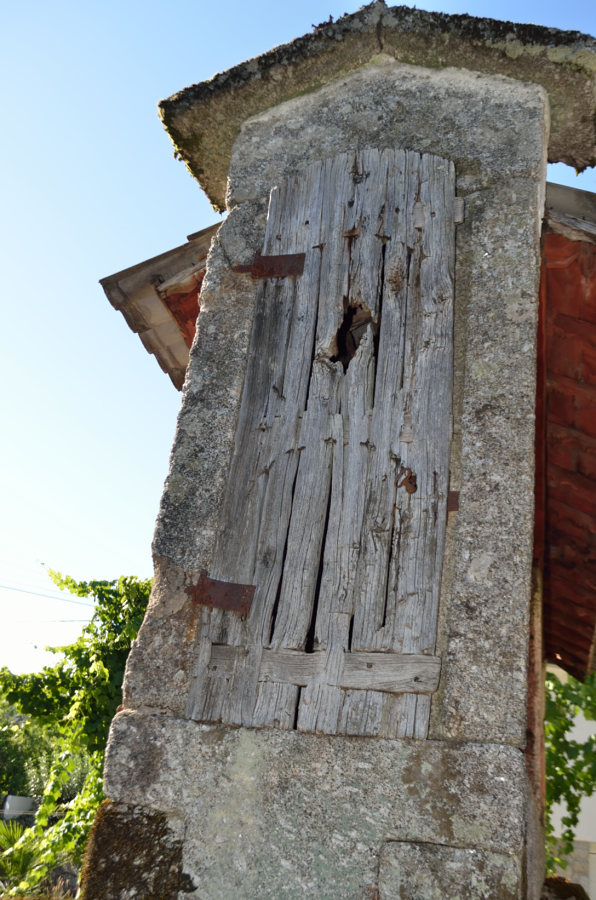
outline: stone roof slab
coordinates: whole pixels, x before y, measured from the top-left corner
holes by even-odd
[[[177,153],[205,191],[213,206],[221,211],[225,206],[226,182],[233,145],[245,120],[283,102],[312,92],[373,62],[381,55],[393,57],[399,63],[437,69],[455,67],[542,85],[548,92],[551,116],[549,162],[564,162],[580,171],[596,164],[596,39],[582,33],[461,15],[449,15],[376,2],[351,15],[316,26],[312,32],[177,93],[159,104],[160,114]]]

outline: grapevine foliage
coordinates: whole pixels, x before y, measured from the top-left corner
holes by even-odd
[[[0,856],[0,872],[18,871],[19,867],[10,863],[26,854],[33,861],[25,878],[11,884],[7,896],[38,890],[51,869],[67,860],[80,864],[86,841],[96,810],[103,797],[102,780],[103,760],[110,722],[122,700],[122,686],[128,654],[142,622],[151,589],[151,580],[123,577],[113,581],[78,582],[51,569],[48,574],[59,588],[77,596],[92,599],[94,606],[92,619],[74,644],[50,649],[61,657],[57,663],[35,674],[15,675],[5,668],[0,670],[0,695],[27,720],[52,731],[54,746],[59,745],[41,800],[33,826],[25,830],[20,839]],[[82,749],[90,759],[89,773],[80,792],[66,804],[62,803],[65,785],[70,781]]]
[[[546,683],[545,746],[546,752],[546,842],[547,874],[553,874],[556,866],[566,868],[564,857],[572,851],[582,797],[592,795],[596,789],[596,733],[583,742],[574,741],[570,736],[576,716],[581,712],[588,721],[596,721],[596,673],[587,676],[583,683],[570,676],[563,682],[553,673],[547,672]],[[554,836],[552,821],[552,807],[560,802],[568,809],[562,820],[563,830],[560,839]]]

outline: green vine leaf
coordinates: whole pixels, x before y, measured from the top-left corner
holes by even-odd
[[[104,752],[110,723],[122,699],[122,684],[127,658],[142,622],[149,598],[152,581],[126,577],[111,581],[78,582],[49,569],[49,576],[60,589],[94,601],[93,617],[76,642],[68,646],[48,648],[62,657],[54,666],[45,667],[39,674],[14,675],[6,668],[0,669],[0,693],[9,704],[30,720],[51,730],[60,750],[49,773],[33,826],[25,830],[17,842],[0,855],[0,887],[5,897],[38,891],[50,870],[67,858],[80,865],[88,834],[98,806],[104,798],[102,777]],[[59,805],[63,787],[68,783],[82,746],[91,760],[90,770],[82,789],[66,807]],[[30,859],[25,880],[10,863],[17,857]],[[15,871],[14,877],[4,874]]]
[[[548,672],[546,678],[545,742],[546,764],[546,856],[547,874],[553,874],[557,867],[564,869],[567,865],[565,858],[572,850],[578,823],[582,797],[593,795],[596,788],[596,733],[582,743],[569,738],[569,734],[573,727],[576,716],[581,712],[588,721],[596,721],[596,673],[587,676],[583,683],[569,675],[564,684],[554,673]],[[560,837],[555,837],[552,819],[553,805],[563,803],[567,811],[562,819],[563,831]]]

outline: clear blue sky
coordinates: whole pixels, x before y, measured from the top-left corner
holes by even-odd
[[[40,562],[81,579],[151,574],[150,542],[181,396],[104,297],[98,279],[185,242],[185,236],[218,220],[182,164],[172,158],[172,148],[156,113],[157,100],[311,30],[311,25],[359,8],[352,0],[318,0],[209,3],[204,0],[104,0],[100,2],[5,2],[0,7],[2,107],[1,170],[2,335],[1,376],[2,461],[0,468],[0,662],[19,672],[34,670],[52,659],[42,648],[74,640],[90,608],[63,601],[46,576]],[[586,2],[492,2],[488,0],[429,2],[422,8],[537,23],[596,34],[596,4]],[[591,171],[576,180],[573,171],[559,165],[549,178],[596,191],[596,175]]]

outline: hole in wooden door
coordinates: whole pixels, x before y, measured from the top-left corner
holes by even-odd
[[[341,362],[345,374],[350,362],[354,357],[369,324],[372,324],[374,334],[377,334],[377,327],[372,317],[371,310],[366,307],[355,307],[349,306],[345,313],[343,321],[337,333],[337,354],[331,358],[332,362]]]

